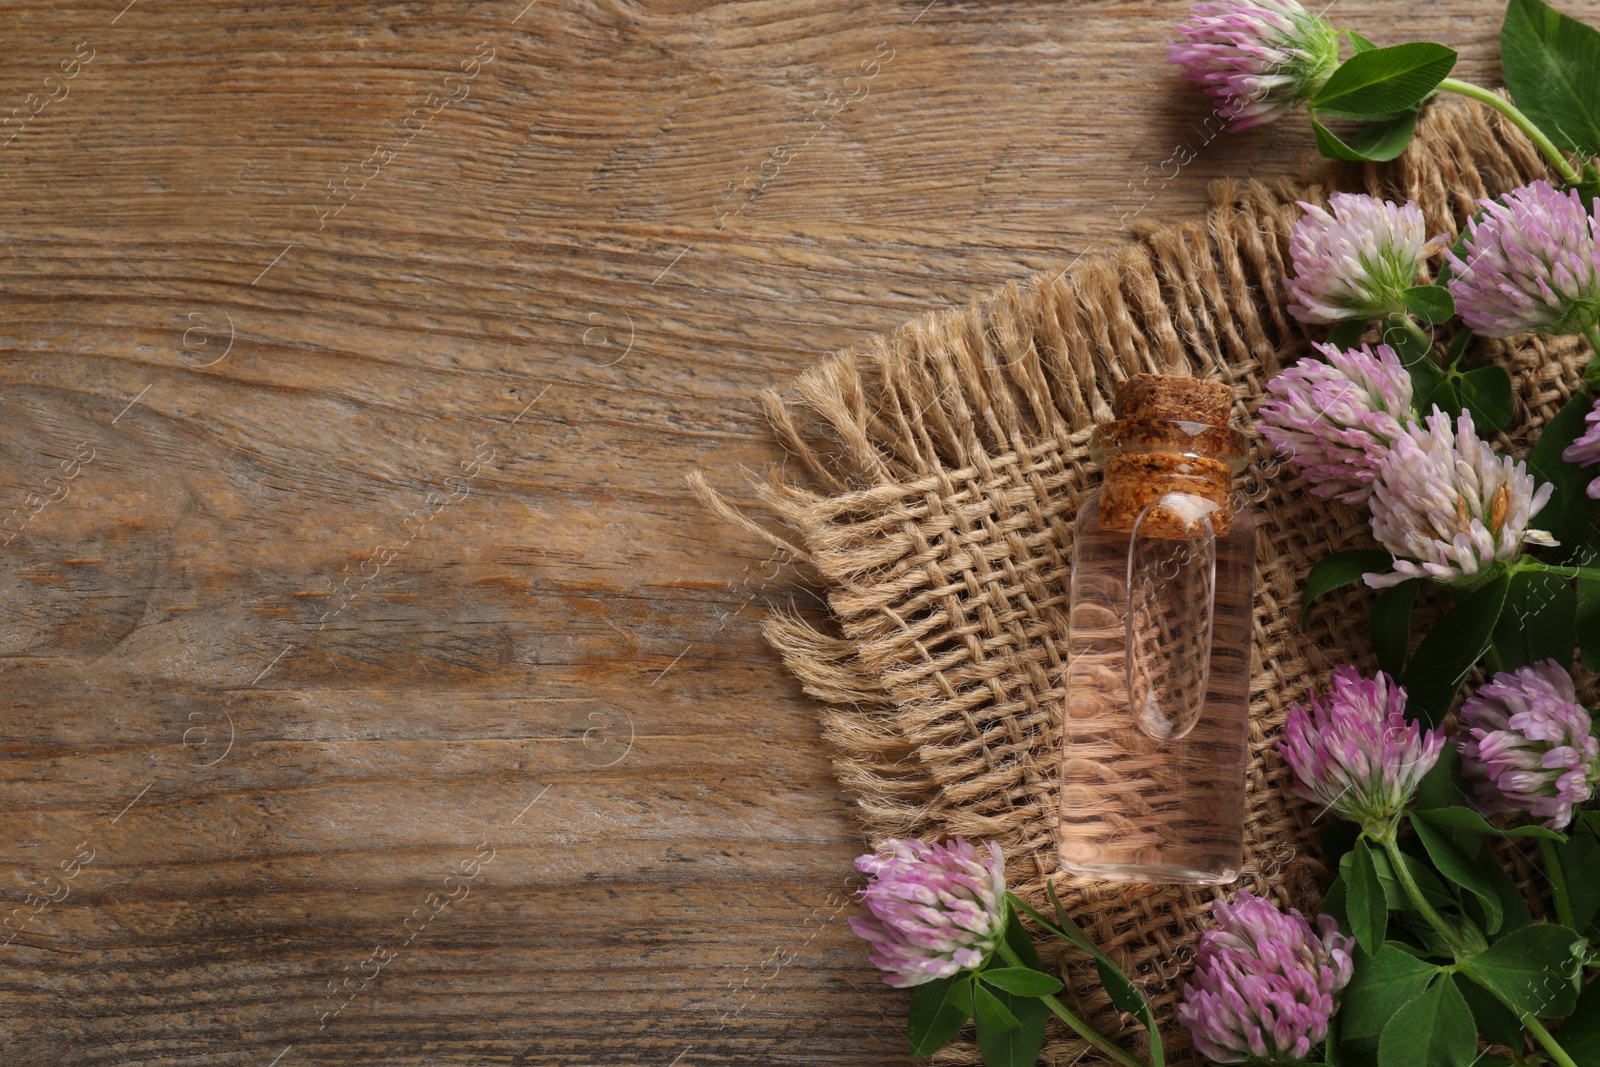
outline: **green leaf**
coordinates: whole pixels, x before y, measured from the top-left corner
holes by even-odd
[[[1022,924],[1011,895],[1007,896],[1007,919],[1003,935],[1007,945],[1025,965],[1039,971],[1044,971],[1042,962],[1032,941]]]
[[[1386,572],[1393,568],[1393,558],[1388,551],[1381,549],[1349,549],[1332,553],[1319,560],[1312,568],[1307,577],[1302,597],[1300,625],[1303,629],[1312,602],[1334,589],[1359,581],[1367,572]]]
[[[1439,872],[1453,883],[1471,892],[1481,900],[1485,913],[1487,933],[1494,934],[1500,927],[1503,917],[1500,901],[1493,885],[1482,876],[1470,857],[1424,819],[1416,818],[1414,811],[1410,820],[1414,830]]]
[[[1510,0],[1501,31],[1501,56],[1504,81],[1516,105],[1558,146],[1592,156],[1600,153],[1600,33],[1579,21],[1561,14],[1539,0]]]
[[[1477,1050],[1477,1032],[1471,1011],[1454,984],[1448,981],[1437,981],[1416,997],[1399,1008],[1382,1031],[1378,1053],[1378,1067],[1465,1067],[1473,1061]]]
[[[1476,427],[1483,431],[1496,431],[1504,429],[1511,424],[1514,412],[1514,401],[1512,383],[1508,372],[1501,366],[1490,364],[1461,373],[1454,384],[1461,398],[1463,407],[1471,413]]]
[[[1329,332],[1326,343],[1342,350],[1358,347],[1367,326],[1367,320],[1359,319],[1348,319],[1338,323]]]
[[[1387,909],[1394,910],[1408,906],[1408,902],[1393,875],[1386,858],[1381,852],[1369,852],[1378,875],[1380,890]],[[1354,936],[1354,918],[1351,914],[1350,901],[1350,888],[1353,878],[1351,871],[1354,861],[1353,848],[1340,861],[1340,876],[1344,884],[1344,905],[1346,918],[1350,921],[1351,936]],[[1370,896],[1363,899],[1363,908],[1370,907]]]
[[[1582,160],[1579,170],[1580,182],[1572,183],[1570,187],[1577,188],[1589,183],[1600,183],[1600,167],[1591,159]]]
[[[1345,1039],[1377,1038],[1400,1007],[1420,994],[1438,971],[1438,967],[1390,945],[1384,945],[1374,954],[1358,946],[1352,950],[1353,968],[1352,977],[1343,994],[1343,1005],[1340,1011],[1341,1034]]]
[[[1341,932],[1347,935],[1351,932],[1347,911],[1347,892],[1345,878],[1342,874],[1336,876],[1323,896],[1319,913],[1334,918]]]
[[[1449,710],[1461,682],[1487,648],[1510,586],[1510,576],[1502,573],[1457,604],[1429,630],[1414,654],[1406,671],[1404,686],[1408,693],[1407,716],[1435,727]]]
[[[1557,847],[1558,859],[1566,877],[1574,925],[1581,931],[1588,934],[1600,934],[1600,930],[1595,930],[1596,918],[1600,913],[1600,841],[1589,835],[1575,835],[1566,843]]]
[[[1442,324],[1448,322],[1455,314],[1454,300],[1448,289],[1438,285],[1419,285],[1407,289],[1402,296],[1406,309],[1422,322],[1432,324]]]
[[[1394,118],[1366,123],[1344,139],[1334,134],[1313,113],[1312,122],[1320,154],[1327,158],[1354,161],[1386,161],[1394,159],[1404,151],[1412,138],[1418,113],[1411,109]]]
[[[1402,677],[1410,640],[1410,621],[1413,604],[1421,580],[1413,578],[1382,590],[1372,604],[1369,619],[1369,627],[1381,669],[1395,677]]]
[[[1153,1067],[1162,1067],[1164,1052],[1155,1036],[1158,1032],[1152,1012],[1142,994],[1128,977],[1087,935],[1069,916],[1051,884],[1047,883],[1047,893],[1060,926],[1075,933],[1081,940],[1076,942],[1095,958],[1097,974],[1104,989],[1118,1008],[1131,1014],[1145,1026],[1153,1039]]]
[[[1348,1061],[1340,1045],[1341,1037],[1340,1021],[1337,1012],[1329,1021],[1328,1034],[1323,1047],[1323,1059],[1327,1067],[1344,1067]],[[1355,1067],[1352,1061],[1351,1067]]]
[[[1543,428],[1528,461],[1528,468],[1539,481],[1553,483],[1552,497],[1534,518],[1537,528],[1548,531],[1560,542],[1563,550],[1549,557],[1559,562],[1567,562],[1586,545],[1600,519],[1600,502],[1587,496],[1586,489],[1595,472],[1564,460],[1561,452],[1585,432],[1587,415],[1593,406],[1594,396],[1580,389]]]
[[[1524,1042],[1525,1031],[1518,1017],[1487,991],[1459,974],[1454,974],[1451,978],[1471,1010],[1478,1030],[1495,1042],[1520,1050]],[[1482,1067],[1481,1061],[1474,1067]]]
[[[1503,918],[1500,935],[1502,939],[1515,931],[1532,924],[1533,920],[1525,896],[1491,851],[1484,850],[1473,860],[1483,880],[1494,888],[1499,901]]]
[[[1417,107],[1450,72],[1456,61],[1457,53],[1446,46],[1430,42],[1412,42],[1395,46],[1361,51],[1339,66],[1313,98],[1312,105],[1317,111],[1349,118],[1375,118]]]
[[[1450,341],[1445,358],[1446,366],[1456,366],[1463,357],[1473,338],[1473,332],[1465,326],[1461,326]],[[1444,266],[1448,266],[1448,262]]]
[[[1346,907],[1353,933],[1360,945],[1370,953],[1376,953],[1384,942],[1387,929],[1388,907],[1384,889],[1379,880],[1371,851],[1364,839],[1358,839],[1353,847],[1348,875]]]
[[[1543,838],[1558,841],[1566,840],[1565,835],[1536,824],[1523,825],[1506,830],[1495,827],[1476,811],[1459,805],[1440,808],[1413,811],[1413,816],[1423,819],[1437,827],[1455,827],[1481,834],[1509,837],[1522,837]]]
[[[995,994],[980,984],[973,987],[975,1016],[979,1025],[998,1030],[1012,1028],[1020,1025],[1020,1021],[1012,1012],[1006,1003],[1002,1002]]]
[[[1591,209],[1594,202],[1600,198],[1600,178],[1591,177],[1577,183],[1564,183],[1559,187],[1564,191],[1576,189],[1585,204],[1590,205]]]
[[[1565,669],[1570,670],[1576,639],[1576,592],[1570,579],[1546,572],[1523,571],[1513,575],[1507,598],[1494,632],[1493,645],[1500,659],[1499,670],[1509,671],[1552,658]]]
[[[1003,992],[993,995],[979,987],[980,995],[989,997],[1016,1022],[1011,1026],[992,1026],[980,1013],[976,1025],[976,1036],[984,1062],[989,1067],[1035,1067],[1043,1044],[1049,1012],[1042,1001],[1035,997],[1016,996]]]
[[[1439,758],[1432,769],[1425,775],[1419,786],[1413,805],[1420,810],[1428,810],[1462,806],[1462,801],[1469,799],[1474,795],[1461,774],[1459,752],[1455,746],[1447,744],[1441,749]]]
[[[1408,870],[1427,901],[1435,907],[1451,907],[1457,902],[1425,861],[1414,856],[1402,854]],[[1369,850],[1388,910],[1412,911],[1415,907],[1393,872],[1388,856],[1381,850]],[[1340,872],[1348,887],[1354,848],[1341,858],[1339,865]]]
[[[1579,578],[1576,583],[1576,599],[1575,622],[1576,640],[1581,661],[1591,671],[1600,671],[1600,580]]]
[[[1151,1036],[1151,1067],[1164,1067],[1164,1048],[1150,1008],[1140,992],[1120,969],[1088,936],[1070,917],[1055,892],[1053,885],[1047,882],[1046,889],[1058,921],[1053,923],[1025,901],[1011,893],[1007,894],[1010,905],[1028,915],[1049,931],[1089,953],[1096,961],[1097,974],[1113,1003],[1139,1020]]]
[[[973,1008],[972,995],[973,983],[971,973],[964,972],[954,976],[918,985],[912,988],[907,1034],[912,1056],[928,1058],[952,1040],[971,1016]]]
[[[1426,900],[1436,908],[1449,907],[1455,903],[1455,898],[1442,879],[1438,876],[1425,858],[1402,852],[1402,857],[1413,880],[1418,886]],[[1387,857],[1382,851],[1375,851],[1374,855],[1381,880],[1389,880],[1395,879]],[[1395,880],[1391,903],[1398,898],[1401,907],[1407,910],[1414,908],[1409,896]]]
[[[1350,41],[1353,52],[1358,54],[1376,49],[1378,46],[1365,37],[1354,31],[1345,31]]]
[[[1063,988],[1063,983],[1051,975],[1025,967],[1004,967],[987,969],[979,973],[979,978],[982,982],[1013,994],[1036,997],[1054,994]]]
[[[1436,407],[1451,417],[1452,425],[1464,408],[1456,387],[1457,380],[1447,376],[1441,378],[1428,400],[1429,408]]]
[[[1459,752],[1455,745],[1445,744],[1433,768],[1424,777],[1413,800],[1413,808],[1419,811],[1450,808],[1460,808],[1473,797],[1473,792],[1460,773],[1461,762]],[[1481,834],[1472,827],[1458,827],[1445,822],[1435,821],[1434,825],[1467,854],[1474,855],[1482,848]]]
[[[1577,999],[1577,980],[1581,967],[1579,954],[1587,944],[1573,930],[1554,924],[1542,923],[1528,926],[1506,935],[1483,952],[1464,961],[1463,968],[1499,994],[1516,1011],[1538,1017],[1561,1017],[1570,1013]]]
[[[1555,1036],[1557,1041],[1580,1067],[1600,1067],[1600,979],[1590,982],[1579,998],[1576,1005]]]

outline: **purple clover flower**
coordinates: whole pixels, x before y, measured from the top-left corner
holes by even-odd
[[[1505,337],[1530,330],[1568,336],[1583,333],[1600,319],[1600,253],[1596,240],[1597,216],[1577,190],[1561,192],[1542,179],[1512,191],[1500,200],[1479,199],[1482,216],[1468,221],[1463,242],[1464,258],[1448,254],[1451,276],[1448,285],[1464,323],[1476,333],[1491,337]]]
[[[1313,693],[1306,705],[1293,704],[1278,749],[1295,774],[1294,793],[1348,820],[1382,833],[1408,804],[1422,779],[1435,764],[1444,744],[1443,734],[1405,718],[1406,692],[1381,670],[1372,680],[1362,676],[1352,665],[1344,664],[1335,667],[1328,692],[1320,698]]]
[[[1583,466],[1592,466],[1600,464],[1600,399],[1586,416],[1587,430],[1564,449],[1562,455],[1564,460]],[[1592,498],[1600,498],[1600,477],[1595,477],[1587,488],[1587,495]]]
[[[1217,103],[1217,111],[1236,131],[1271,121],[1316,93],[1338,65],[1338,33],[1330,24],[1309,12],[1295,0],[1223,0],[1193,4],[1187,21],[1177,26],[1184,39],[1168,43],[1168,60],[1183,67],[1183,78],[1201,86]]]
[[[1007,916],[1003,853],[997,845],[988,843],[986,857],[959,835],[948,843],[930,845],[918,839],[888,839],[880,852],[859,856],[854,865],[872,879],[862,892],[862,903],[869,914],[852,916],[848,921],[853,932],[872,943],[871,962],[888,973],[885,982],[893,987],[908,987],[951,976],[980,965],[1002,936]]]
[[[1303,214],[1290,231],[1290,253],[1295,274],[1284,283],[1292,300],[1289,313],[1302,322],[1332,323],[1350,319],[1363,320],[1404,310],[1403,293],[1415,284],[1426,261],[1448,242],[1445,236],[1428,237],[1421,208],[1411,201],[1402,206],[1363,194],[1336,193],[1329,197],[1329,210],[1302,201]]]
[[[1591,713],[1577,702],[1573,679],[1559,664],[1552,660],[1497,675],[1464,703],[1459,716],[1468,736],[1456,740],[1462,756],[1464,776],[1473,784],[1479,806],[1488,813],[1520,811],[1543,820],[1548,829],[1561,831],[1571,823],[1575,807],[1590,798],[1600,777],[1600,742],[1592,734]]]
[[[1529,523],[1549,499],[1553,486],[1536,484],[1525,463],[1496,455],[1489,444],[1477,438],[1469,411],[1459,414],[1453,431],[1449,416],[1436,407],[1423,425],[1409,424],[1379,463],[1370,502],[1373,537],[1396,557],[1393,572],[1365,574],[1366,585],[1376,588],[1390,587],[1412,577],[1422,577],[1441,582],[1469,582],[1498,561],[1516,557],[1524,542],[1547,545],[1555,543],[1547,532],[1529,528]]]
[[[1342,351],[1330,344],[1316,345],[1327,361],[1306,357],[1273,378],[1258,411],[1264,437],[1279,453],[1290,459],[1308,481],[1313,494],[1359,505],[1369,498],[1379,463],[1411,414],[1412,380],[1388,345]]]
[[[1196,1051],[1215,1064],[1298,1064],[1309,1056],[1314,1046],[1326,1039],[1337,995],[1352,977],[1351,939],[1339,933],[1333,918],[1318,915],[1316,929],[1295,909],[1285,914],[1245,889],[1240,891],[1231,905],[1218,899],[1211,908],[1218,928],[1201,934],[1194,967],[1177,1010],[1179,1020],[1190,1032]]]

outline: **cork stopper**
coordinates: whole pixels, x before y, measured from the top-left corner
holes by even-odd
[[[1225,460],[1227,442],[1235,436],[1227,426],[1234,397],[1229,386],[1185,376],[1138,374],[1119,384],[1112,409],[1118,421],[1097,431],[1101,441],[1115,452],[1105,460],[1100,502],[1100,522],[1103,529],[1130,533],[1142,512],[1168,493],[1198,496],[1217,505],[1208,515],[1216,536],[1225,536],[1230,527],[1232,468]],[[1196,516],[1174,514],[1170,508],[1152,508],[1140,528],[1143,536],[1176,539],[1195,537],[1197,533]]]

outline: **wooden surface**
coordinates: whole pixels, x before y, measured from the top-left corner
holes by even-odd
[[[926,310],[1112,243],[1134,223],[1195,214],[1214,176],[1296,173],[1312,151],[1303,119],[1235,138],[1206,132],[1206,106],[1164,63],[1163,43],[1184,5],[1104,2],[523,2],[366,4],[115,2],[6,4],[0,116],[15,106],[0,159],[5,245],[0,358],[0,635],[5,701],[0,850],[0,1064],[34,1065],[865,1064],[902,1062],[904,998],[883,988],[844,923],[859,835],[805,699],[755,629],[768,603],[820,611],[802,573],[703,513],[683,483],[697,465],[725,488],[779,456],[750,398],[819,359]],[[1466,0],[1400,5],[1342,0],[1330,16],[1384,43],[1430,34],[1463,50],[1462,76],[1494,82],[1498,6]]]

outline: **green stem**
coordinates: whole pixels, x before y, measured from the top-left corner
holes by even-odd
[[[1470,980],[1487,991],[1516,1015],[1521,1023],[1544,1049],[1554,1063],[1562,1067],[1578,1067],[1571,1057],[1536,1017],[1519,1011],[1510,1001],[1484,980],[1467,964],[1459,970]]]
[[[1526,1028],[1549,1054],[1554,1062],[1564,1067],[1577,1067],[1576,1063],[1542,1024],[1535,1017],[1529,1016],[1521,1020]]]
[[[1071,1012],[1053,995],[1046,995],[1039,998],[1047,1008],[1080,1036],[1104,1052],[1124,1067],[1149,1067],[1145,1063],[1129,1055],[1083,1020]],[[997,954],[1010,966],[1034,969],[1020,958],[1011,947],[1002,940],[997,946]]]
[[[1396,878],[1416,909],[1450,947],[1459,961],[1470,955],[1471,951],[1463,942],[1457,929],[1441,915],[1425,898],[1406,864],[1404,855],[1399,848],[1395,834],[1392,830],[1376,840],[1384,849]]]
[[[1600,326],[1591,324],[1584,331],[1583,335],[1590,345],[1591,351],[1591,360],[1600,359]]]
[[[1565,565],[1548,564],[1529,556],[1521,556],[1512,565],[1515,570],[1545,572],[1569,578],[1581,578],[1591,580],[1600,580],[1600,568]]]
[[[1398,321],[1409,335],[1422,346],[1428,355],[1432,357],[1431,361],[1434,365],[1443,367],[1444,358],[1435,345],[1433,337],[1413,318],[1404,312],[1391,316],[1390,321]]]
[[[1579,173],[1554,144],[1530,119],[1509,101],[1495,93],[1474,84],[1452,78],[1447,78],[1440,82],[1438,88],[1443,91],[1450,91],[1477,101],[1497,111],[1519,128],[1547,158],[1566,183],[1575,184],[1580,181]]]
[[[1575,929],[1577,928],[1562,864],[1554,846],[1554,841],[1540,837],[1539,843],[1542,860],[1546,869],[1546,874],[1552,886],[1552,892],[1558,919],[1561,925]]]

